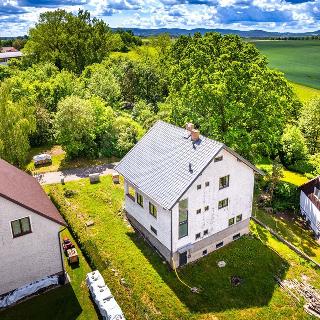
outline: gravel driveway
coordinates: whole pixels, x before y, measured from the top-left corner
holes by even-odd
[[[85,168],[79,168],[69,169],[61,171],[44,173],[43,174],[35,175],[35,177],[39,182],[41,184],[47,184],[60,183],[63,177],[65,182],[76,180],[88,177],[91,173],[98,173],[101,175],[106,175],[116,173],[114,168],[117,163],[110,163],[112,164],[107,164],[94,166]]]

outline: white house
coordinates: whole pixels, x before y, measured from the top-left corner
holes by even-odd
[[[316,237],[320,238],[320,176],[311,180],[300,187],[300,205],[301,213],[310,224],[311,229],[315,232]]]
[[[61,251],[59,232],[61,227],[66,224],[56,208],[42,189],[36,179],[6,162],[0,159],[0,251],[1,255],[0,260],[0,296],[4,295],[18,288],[51,275],[59,275],[64,276],[64,269]]]
[[[194,130],[192,124],[187,124],[187,129],[183,129],[159,120],[115,168],[125,178],[125,208],[128,218],[133,226],[141,232],[172,266],[180,266],[200,258],[249,232],[249,222],[251,215],[255,173],[262,173],[247,161],[223,144],[200,135],[198,130]]]
[[[7,65],[9,60],[13,58],[21,58],[23,56],[22,52],[18,51],[8,51],[4,52],[0,52],[0,65]]]

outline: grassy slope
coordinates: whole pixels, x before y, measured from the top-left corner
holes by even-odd
[[[258,49],[268,58],[270,66],[283,72],[290,81],[314,88],[320,89],[320,66],[319,62],[320,58],[320,41],[314,40],[301,41],[295,40],[285,40],[283,41],[256,41],[254,42]]]
[[[88,293],[84,280],[87,273],[91,271],[80,250],[77,248],[80,260],[80,265],[78,268],[72,269],[65,263],[67,271],[71,279],[71,283],[57,289],[52,290],[44,294],[24,302],[4,312],[0,313],[0,320],[44,320],[76,320],[98,320],[95,310]],[[64,231],[61,235],[71,237],[68,231]]]
[[[299,98],[303,103],[309,100],[318,95],[320,95],[320,90],[312,88],[298,84],[294,83],[291,83],[294,89],[294,90]]]
[[[62,202],[64,189],[71,189],[78,192],[76,196],[68,200],[68,205],[62,207],[62,211],[66,213],[72,228],[80,235],[82,244],[93,255],[95,263],[102,272],[128,319],[217,319],[254,319],[309,319],[300,306],[294,305],[275,283],[273,277],[277,273],[285,277],[297,277],[303,273],[308,275],[312,281],[320,283],[320,277],[313,269],[302,264],[298,256],[270,236],[266,231],[253,224],[253,232],[272,248],[270,249],[258,240],[249,236],[209,255],[195,264],[190,265],[179,271],[181,277],[191,285],[202,288],[202,294],[193,294],[177,280],[175,276],[156,254],[133,231],[122,218],[121,213],[123,192],[122,185],[114,186],[111,181],[111,177],[102,177],[102,183],[92,186],[85,180],[67,183],[65,187],[59,185],[46,187]],[[238,275],[244,279],[244,283],[238,287],[231,287],[230,282],[231,275]],[[219,269],[215,263],[223,258],[227,263],[227,268]],[[84,222],[89,219],[95,220],[95,225],[89,229],[84,228]],[[122,277],[126,279],[129,287],[124,287],[119,281]],[[281,253],[278,255],[273,249]]]

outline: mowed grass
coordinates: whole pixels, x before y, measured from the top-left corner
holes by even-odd
[[[52,290],[28,300],[0,313],[0,320],[77,320],[98,320],[98,317],[91,299],[87,288],[85,284],[85,275],[92,270],[91,269],[84,258],[79,248],[76,246],[79,256],[80,266],[76,268],[71,268],[68,264],[65,257],[65,262],[66,270],[71,280],[71,282],[59,288]],[[62,232],[62,237],[67,236],[72,240],[70,233],[66,230]]]
[[[228,319],[312,319],[303,310],[302,306],[298,306],[279,288],[274,279],[277,274],[280,278],[291,277],[300,277],[302,273],[308,275],[313,282],[320,283],[319,274],[302,261],[297,255],[273,238],[266,231],[255,225],[252,230],[261,240],[251,236],[245,237],[205,257],[199,261],[178,271],[182,279],[190,285],[201,289],[201,294],[195,294],[178,281],[174,273],[131,227],[122,215],[123,193],[123,185],[114,185],[110,176],[104,176],[99,184],[90,185],[87,179],[68,183],[64,186],[60,185],[46,186],[46,190],[50,193],[78,237],[82,249],[89,253],[92,258],[92,263],[100,270],[123,310],[127,319]],[[244,280],[238,287],[231,286],[230,277],[236,275]],[[64,198],[65,190],[73,190],[76,194],[71,198]],[[216,263],[221,260],[226,261],[227,267],[219,269]],[[94,220],[94,226],[87,228],[84,223],[89,220]]]
[[[270,67],[278,70],[284,72],[285,75],[290,81],[310,87],[320,89],[320,41],[316,40],[264,40],[254,41],[254,43],[257,47],[268,59]]]
[[[320,90],[312,88],[295,83],[291,83],[291,84],[293,87],[295,92],[302,103],[304,103],[313,98],[317,96],[320,96]]]

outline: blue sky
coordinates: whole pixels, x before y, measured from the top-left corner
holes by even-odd
[[[320,0],[307,1],[303,0],[151,0],[147,1],[141,0],[42,0],[0,0],[0,36],[13,36],[27,34],[29,28],[35,24],[41,12],[62,8],[75,13],[80,8],[89,10],[93,16],[103,19],[112,27],[169,28],[184,28],[189,29],[201,27],[206,28],[227,28],[244,30],[255,29],[261,29],[269,31],[291,31],[298,32],[320,30]]]

